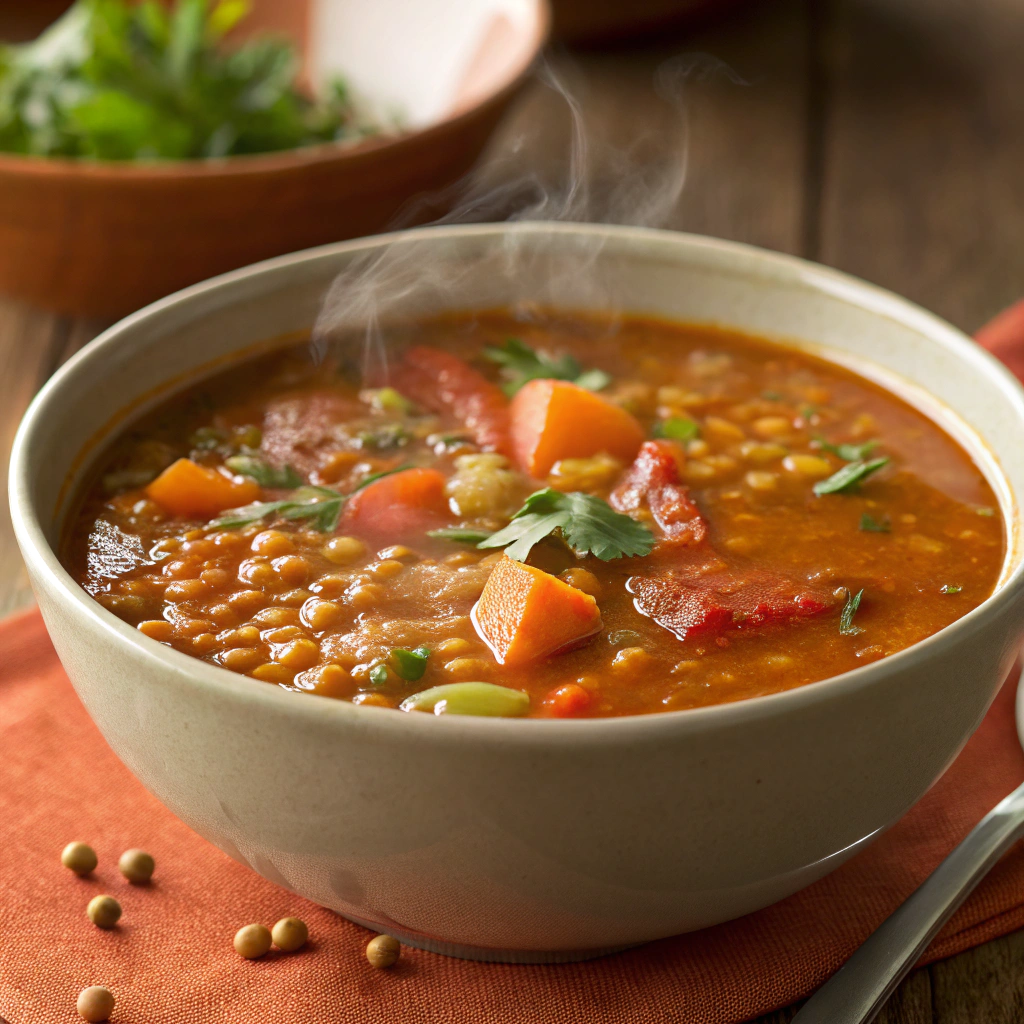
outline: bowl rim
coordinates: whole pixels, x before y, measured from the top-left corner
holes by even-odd
[[[1016,562],[982,603],[943,629],[886,658],[834,676],[775,693],[702,707],[629,716],[571,720],[534,718],[515,719],[394,713],[395,709],[355,705],[347,701],[286,691],[277,686],[254,685],[255,681],[152,641],[99,604],[71,577],[48,542],[30,498],[30,453],[38,424],[61,408],[61,391],[74,388],[79,369],[99,359],[142,323],[169,315],[180,321],[183,307],[226,288],[350,253],[436,238],[440,240],[559,234],[582,242],[592,238],[686,250],[691,262],[703,267],[717,259],[745,281],[800,284],[851,303],[872,314],[891,319],[952,346],[967,360],[976,363],[1013,404],[1024,425],[1024,387],[1002,363],[948,322],[888,290],[811,261],[746,244],[682,232],[615,225],[523,221],[512,223],[428,226],[325,245],[262,261],[190,286],[145,307],[112,325],[60,367],[33,399],[18,428],[11,451],[9,486],[12,521],[26,564],[34,568],[78,615],[83,615],[115,645],[126,644],[133,659],[173,675],[191,689],[301,717],[321,728],[329,722],[398,735],[416,743],[507,743],[530,746],[572,742],[589,746],[628,746],[640,740],[698,733],[797,713],[880,684],[926,658],[941,657],[1011,605],[1024,600],[1024,555],[1019,508],[1002,508],[1007,533],[1008,559]]]
[[[336,140],[268,152],[177,160],[129,161],[102,161],[79,157],[60,157],[0,152],[0,177],[41,178],[110,182],[116,185],[138,182],[172,181],[183,178],[218,179],[241,175],[282,172],[312,166],[365,158],[371,160],[388,155],[414,141],[437,141],[451,130],[471,121],[482,112],[511,100],[524,85],[536,61],[551,37],[552,21],[551,0],[529,0],[536,8],[536,21],[532,42],[521,60],[510,68],[504,81],[469,104],[457,106],[445,117],[421,127],[354,141]]]

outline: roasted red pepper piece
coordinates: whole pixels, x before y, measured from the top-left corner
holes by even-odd
[[[684,456],[680,448],[673,441],[655,440],[644,443],[621,483],[610,497],[610,504],[619,512],[629,512],[640,508],[645,501],[662,533],[664,541],[675,544],[698,545],[708,537],[707,525],[679,478],[680,462]]]
[[[429,346],[415,346],[402,355],[390,378],[391,385],[417,404],[438,413],[448,413],[472,432],[475,442],[483,449],[511,455],[508,401],[501,389],[457,356]]]

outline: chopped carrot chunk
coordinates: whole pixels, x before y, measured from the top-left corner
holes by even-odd
[[[260,495],[260,486],[251,479],[233,476],[214,468],[201,465],[182,457],[166,469],[145,488],[148,497],[176,516],[195,518],[209,518],[227,509],[238,507],[257,500]]]
[[[624,461],[633,460],[644,439],[643,428],[631,414],[603,397],[569,382],[549,379],[538,379],[529,382],[518,391],[511,405],[512,446],[520,466],[534,478],[543,479],[558,460],[569,458],[585,458],[604,452]]]
[[[445,490],[446,477],[438,470],[429,468],[412,468],[383,477],[356,493],[348,500],[339,530],[343,534],[354,533],[363,538],[385,539],[393,543],[422,536],[426,531],[445,525],[450,518]]]
[[[580,646],[602,628],[601,613],[593,597],[538,569],[503,556],[489,577],[482,594],[472,613],[472,620],[478,633],[491,649],[500,664],[519,665]]]
[[[546,714],[553,717],[574,717],[585,711],[591,703],[591,695],[585,688],[576,683],[569,683],[554,689],[546,696],[542,704],[543,709]]]

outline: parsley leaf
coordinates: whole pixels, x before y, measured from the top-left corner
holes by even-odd
[[[492,537],[492,532],[458,527],[449,527],[428,531],[427,535],[433,538],[448,540],[458,543],[478,544]]]
[[[262,520],[273,515],[292,520],[308,520],[313,528],[326,533],[333,532],[337,527],[344,504],[351,496],[382,477],[408,469],[408,464],[389,470],[382,471],[366,476],[350,494],[344,494],[329,488],[311,485],[305,485],[295,490],[291,498],[270,502],[259,502],[229,510],[220,518],[213,521],[210,526],[219,529],[236,529]]]
[[[815,494],[819,496],[841,492],[850,488],[864,480],[868,476],[884,466],[890,461],[886,456],[869,462],[857,461],[851,462],[826,479],[816,483],[813,488]]]
[[[303,480],[291,465],[287,465],[280,469],[272,466],[256,456],[238,455],[225,459],[225,465],[235,473],[250,477],[262,487],[288,489],[294,489],[303,486]]]
[[[525,561],[534,545],[558,529],[564,540],[579,555],[591,554],[604,561],[621,557],[646,555],[653,549],[654,537],[648,527],[623,514],[615,512],[603,499],[580,492],[563,493],[547,487],[529,496],[520,510],[516,512],[508,526],[478,544],[479,548],[505,548],[505,554],[518,561]]]
[[[599,369],[584,370],[575,358],[567,354],[555,358],[535,350],[517,338],[508,338],[501,347],[489,346],[484,349],[484,356],[499,366],[505,382],[504,389],[509,396],[513,395],[524,385],[532,379],[555,379],[571,381],[588,390],[595,391],[601,390],[611,382],[611,376]]]
[[[859,608],[864,590],[862,589],[854,595],[847,589],[847,599],[841,612],[839,634],[852,636],[863,632],[862,628],[853,624],[853,619]]]
[[[861,515],[859,529],[866,532],[891,533],[891,523],[888,516],[881,520],[876,520],[869,514],[865,512]]]
[[[822,436],[818,435],[815,440],[821,449],[827,451],[848,462],[864,461],[878,446],[881,442],[877,440],[872,440],[859,444],[844,443],[836,445],[828,442]]]
[[[422,646],[412,650],[397,648],[392,649],[388,658],[390,666],[397,675],[404,680],[412,682],[420,680],[425,673],[430,652],[429,648]]]
[[[940,588],[940,592],[943,594],[950,595],[960,593],[963,588],[959,585],[947,584]]]
[[[681,441],[693,440],[699,436],[700,428],[696,421],[688,417],[680,416],[675,416],[656,422],[652,429],[652,436],[658,438],[666,438]]]

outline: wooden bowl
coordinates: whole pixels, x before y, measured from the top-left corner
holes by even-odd
[[[62,313],[107,317],[123,314],[191,283],[264,258],[385,229],[410,198],[439,192],[466,173],[482,150],[546,39],[549,21],[547,0],[477,0],[468,6],[458,0],[284,0],[256,5],[255,27],[292,30],[304,51],[306,77],[314,82],[337,70],[364,95],[404,114],[406,129],[400,134],[351,145],[327,144],[270,154],[197,161],[118,164],[0,154],[0,291]],[[439,213],[442,201],[436,197],[407,219],[421,220]]]

